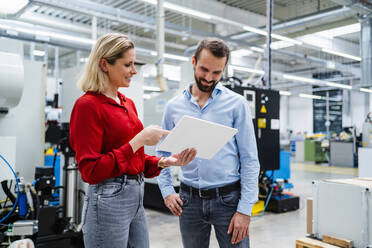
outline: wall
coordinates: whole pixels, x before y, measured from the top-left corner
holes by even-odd
[[[288,97],[284,96],[281,96],[280,105],[280,113],[281,133],[291,128],[294,132],[301,131],[306,131],[309,133],[313,133],[313,111],[312,100],[304,98],[293,96]],[[350,112],[348,116],[347,111],[347,106],[343,105],[343,126],[350,126],[355,125],[357,128],[357,132],[361,132],[361,128],[366,116],[366,111],[372,112],[372,94],[368,94],[356,91],[350,91]],[[369,98],[369,107],[367,110],[365,107],[365,97]],[[286,102],[288,105],[288,111],[286,108]],[[344,98],[348,98],[348,96],[344,95]],[[347,94],[347,90],[343,93]],[[288,113],[288,121],[286,116]],[[346,104],[345,100],[343,104]]]
[[[303,98],[296,96],[290,96],[288,102],[289,106],[289,110],[287,128],[293,130],[295,134],[297,132],[302,132],[306,131],[309,134],[313,133],[313,112],[312,99]]]

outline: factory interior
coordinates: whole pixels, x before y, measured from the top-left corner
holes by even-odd
[[[200,41],[208,37],[217,37],[227,44],[231,53],[218,84],[245,98],[248,104],[252,118],[260,166],[258,180],[258,200],[254,205],[250,216],[249,233],[250,248],[320,248],[343,247],[372,248],[372,0],[13,0],[0,2],[0,182],[0,247],[19,248],[23,247],[74,248],[84,247],[82,211],[89,185],[82,180],[77,161],[69,139],[69,126],[71,113],[76,100],[84,94],[76,84],[89,59],[89,55],[97,40],[103,35],[110,33],[124,34],[134,42],[136,75],[131,79],[130,86],[119,88],[119,92],[134,101],[138,116],[144,127],[155,125],[162,126],[163,114],[168,101],[196,81],[192,58]],[[183,247],[179,218],[173,215],[165,205],[156,177],[144,179],[144,201],[150,248]],[[172,183],[178,193],[183,177],[181,167],[171,166]],[[209,247],[221,247],[212,228]],[[157,156],[156,146],[144,146],[145,154]]]

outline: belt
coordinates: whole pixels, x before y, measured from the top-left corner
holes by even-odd
[[[118,182],[122,183],[126,180],[135,180],[139,182],[140,183],[143,179],[143,173],[139,173],[141,174],[134,175],[130,175],[124,174],[120,176],[117,177],[104,180],[104,183],[111,182]]]
[[[240,180],[231,184],[224,186],[216,188],[206,189],[198,189],[187,185],[183,183],[181,183],[181,189],[185,191],[190,192],[194,195],[196,195],[200,197],[201,198],[205,198],[207,199],[214,198],[218,195],[222,196],[231,193],[231,192],[236,190],[240,190]]]

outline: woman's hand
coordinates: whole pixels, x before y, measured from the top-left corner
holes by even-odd
[[[180,153],[178,154],[173,154],[173,155],[169,157],[165,157],[162,162],[167,166],[184,166],[191,162],[195,157],[197,153],[197,151],[193,148],[191,149],[186,149]]]
[[[159,126],[152,125],[145,128],[132,139],[129,143],[132,147],[134,153],[135,152],[141,147],[145,145],[152,146],[157,144],[163,136],[169,134],[169,130],[164,130]]]

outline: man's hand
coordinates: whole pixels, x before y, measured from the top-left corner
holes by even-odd
[[[242,242],[247,236],[248,238],[249,232],[250,216],[237,212],[236,212],[231,220],[228,230],[228,234],[229,234],[233,231],[231,242],[232,244],[236,244]]]
[[[193,148],[191,149],[186,149],[180,153],[178,154],[173,154],[172,156],[164,158],[164,164],[170,166],[184,166],[190,163],[195,157],[197,153],[197,151]]]
[[[183,202],[179,196],[179,194],[178,194],[174,193],[176,194],[171,194],[166,197],[164,201],[166,206],[167,207],[168,207],[171,212],[176,216],[180,216],[182,214],[182,210],[181,206],[183,205]]]

